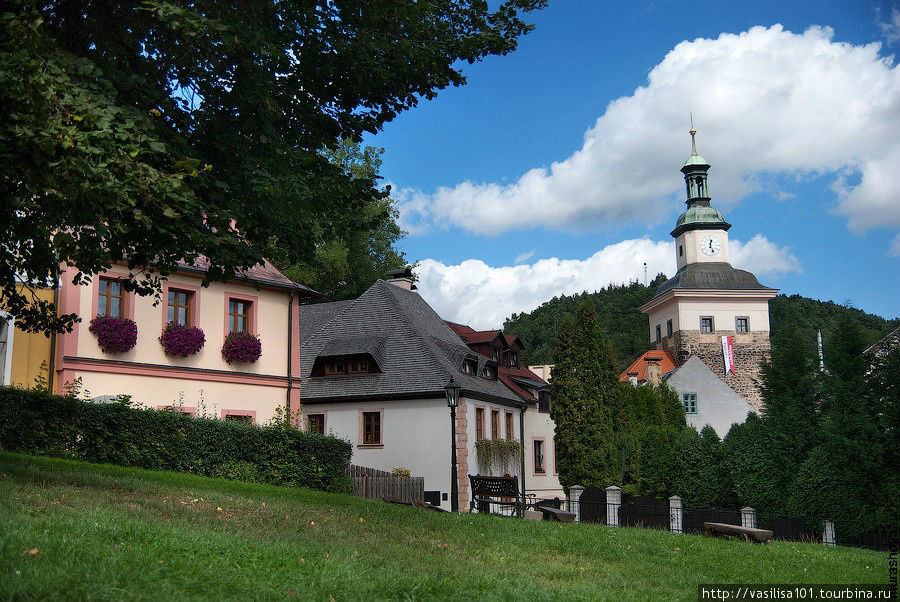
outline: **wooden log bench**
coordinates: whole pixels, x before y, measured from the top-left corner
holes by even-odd
[[[771,530],[745,527],[726,523],[703,522],[704,534],[708,536],[731,536],[746,541],[765,543],[772,539],[775,533]]]
[[[573,523],[575,520],[576,514],[556,508],[546,506],[536,505],[534,509],[542,513],[544,520]]]

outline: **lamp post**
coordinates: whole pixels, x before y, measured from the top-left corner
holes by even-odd
[[[458,512],[458,478],[456,440],[456,409],[459,401],[460,387],[452,377],[444,388],[451,418],[451,511]]]

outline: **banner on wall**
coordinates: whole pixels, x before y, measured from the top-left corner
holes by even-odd
[[[735,360],[733,342],[733,336],[722,336],[722,345],[724,362],[725,374],[731,373],[734,374]]]

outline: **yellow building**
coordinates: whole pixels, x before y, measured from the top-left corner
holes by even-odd
[[[40,381],[46,382],[49,386],[52,375],[51,360],[53,350],[53,339],[41,333],[30,333],[15,327],[13,319],[0,310],[0,385],[30,388]],[[35,289],[34,293],[39,300],[53,302],[55,290],[49,289]]]

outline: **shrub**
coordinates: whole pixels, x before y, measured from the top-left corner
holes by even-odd
[[[201,328],[182,325],[175,321],[168,323],[159,338],[159,342],[161,343],[166,354],[187,357],[200,351],[203,347],[205,343],[205,335]]]
[[[130,351],[136,344],[138,331],[136,323],[131,319],[97,315],[90,321],[89,331],[95,335],[101,348],[104,352],[123,353]]]
[[[261,342],[258,337],[249,333],[233,332],[226,337],[222,348],[222,354],[227,363],[252,363],[257,361],[261,355]]]
[[[177,413],[130,407],[125,403],[96,404],[69,397],[54,396],[44,392],[0,387],[0,448],[18,452],[153,469],[170,470],[230,478],[251,478],[265,483],[338,491],[346,490],[346,481],[343,477],[348,468],[352,450],[349,443],[334,437],[302,432],[281,421],[267,427],[202,418],[192,418]]]

